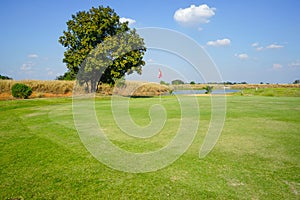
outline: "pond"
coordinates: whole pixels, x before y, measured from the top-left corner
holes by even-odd
[[[177,95],[188,94],[205,94],[206,90],[176,90],[172,92],[174,93],[173,94]],[[217,90],[213,90],[211,94],[225,94],[238,92],[241,90],[227,89],[224,90],[220,89],[215,89]]]

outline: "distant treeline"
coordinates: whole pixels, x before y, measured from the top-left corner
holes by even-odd
[[[6,76],[0,74],[0,79],[3,80],[14,80],[10,77]]]
[[[196,84],[201,85],[205,84],[214,85],[287,85],[285,84],[277,84],[271,83],[265,82],[267,83],[262,82],[258,83],[247,83],[246,81],[238,82],[225,81],[223,82],[214,82],[200,83],[202,82],[196,83],[195,81],[191,81],[190,83],[185,82],[181,80],[177,79],[172,81],[171,80],[171,85],[179,85],[188,84],[192,85]],[[293,82],[287,84],[300,84],[300,80],[296,80]],[[160,84],[169,85],[170,85],[170,83],[164,81],[160,81]]]

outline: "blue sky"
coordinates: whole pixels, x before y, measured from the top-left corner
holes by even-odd
[[[65,64],[62,63],[64,48],[58,43],[58,39],[66,28],[66,21],[77,12],[101,5],[112,7],[117,13],[121,17],[133,20],[131,28],[158,27],[176,30],[192,38],[202,46],[218,67],[224,81],[256,83],[262,82],[277,83],[290,83],[300,78],[300,0],[253,0],[249,1],[233,0],[209,0],[205,1],[187,0],[178,0],[174,1],[160,0],[143,1],[139,0],[128,0],[124,1],[116,0],[89,1],[75,0],[45,0],[41,1],[35,0],[18,1],[14,0],[2,0],[0,4],[1,35],[0,58],[0,74],[10,76],[17,80],[24,79],[32,79],[53,80],[58,75],[63,74],[66,70]],[[151,53],[144,58],[151,61]],[[183,64],[181,70],[185,70]],[[156,51],[153,56],[157,55]]]

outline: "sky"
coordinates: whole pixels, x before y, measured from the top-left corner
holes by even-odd
[[[213,62],[221,74],[222,80],[232,82],[263,83],[291,83],[300,78],[300,0],[253,0],[249,1],[233,0],[208,0],[204,1],[190,0],[153,0],[149,1],[133,0],[122,1],[118,0],[85,1],[81,0],[25,0],[1,0],[0,5],[1,40],[0,53],[0,74],[11,77],[16,80],[30,79],[53,80],[59,75],[63,74],[67,69],[62,60],[65,49],[57,40],[67,28],[66,23],[76,12],[85,10],[102,5],[112,7],[123,21],[129,21],[131,28],[139,29],[149,27],[157,27],[175,31],[186,36],[200,45]],[[199,82],[204,81],[189,70],[191,66],[184,60],[168,53],[149,49],[144,58],[147,64],[144,71],[146,75],[152,72],[156,77],[158,68],[174,68],[174,73],[180,74],[187,73],[185,81]],[[163,80],[170,81],[176,76],[166,76],[172,72],[163,71]]]

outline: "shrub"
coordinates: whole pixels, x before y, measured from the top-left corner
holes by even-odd
[[[32,93],[32,89],[28,86],[24,84],[18,83],[17,83],[13,85],[11,90],[12,92],[13,97],[27,99]]]
[[[160,84],[163,85],[168,85],[170,84],[164,81],[160,81]]]
[[[205,94],[209,94],[212,93],[213,87],[214,86],[206,86],[202,88],[206,90]]]

